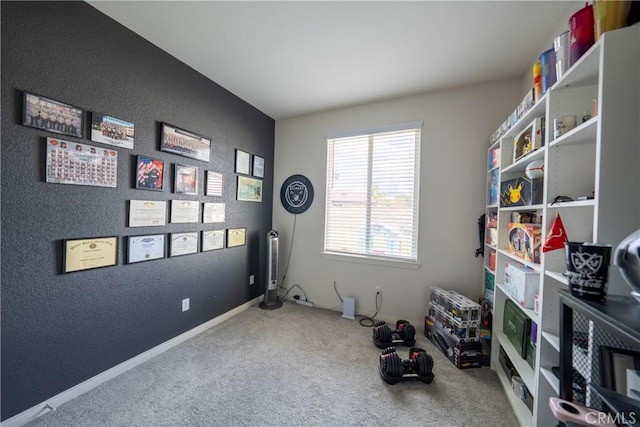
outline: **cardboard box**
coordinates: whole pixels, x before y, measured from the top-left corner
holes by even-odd
[[[539,274],[512,263],[506,262],[504,272],[504,283],[507,293],[513,297],[523,308],[533,309],[535,306],[535,297],[538,293],[539,285]]]
[[[543,201],[543,178],[531,179],[525,176],[522,176],[514,179],[502,181],[500,185],[500,207],[527,206],[541,204]]]
[[[463,342],[457,339],[444,330],[432,319],[428,316],[425,316],[425,336],[459,369],[482,367],[482,344],[479,342]]]
[[[503,330],[506,335],[516,350],[524,360],[526,357],[531,329],[531,319],[522,312],[512,300],[506,300],[503,315]]]
[[[509,223],[508,230],[508,252],[517,256],[528,262],[536,263],[540,263],[541,235],[541,225],[535,224]]]

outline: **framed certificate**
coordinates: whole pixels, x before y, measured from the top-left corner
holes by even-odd
[[[67,273],[84,270],[92,269],[117,265],[118,236],[109,237],[82,239],[70,239],[64,240],[63,255],[63,273]]]
[[[251,157],[250,153],[237,149],[235,151],[235,173],[239,174],[250,175],[250,161]]]
[[[196,253],[198,253],[198,232],[189,232],[187,233],[171,233],[170,256],[172,257]]]
[[[136,200],[130,200],[129,213],[129,227],[161,226],[166,225],[166,201]]]
[[[204,203],[203,212],[203,223],[225,223],[225,203]]]
[[[241,201],[262,202],[262,180],[242,176],[238,176],[237,183],[237,200]]]
[[[175,200],[171,200],[171,223],[199,223],[199,213],[200,201]]]
[[[253,162],[252,175],[255,177],[260,178],[264,178],[264,158],[261,157],[256,155],[253,155]]]
[[[238,246],[242,246],[246,244],[246,228],[238,228],[234,229],[227,229],[227,247],[229,248]]]
[[[165,234],[157,234],[155,235],[127,236],[127,262],[128,264],[165,258]]]
[[[207,231],[205,229],[202,233],[202,252],[209,251],[224,248],[224,244],[225,230],[211,230]]]

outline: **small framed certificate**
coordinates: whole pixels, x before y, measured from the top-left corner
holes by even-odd
[[[127,264],[165,258],[165,234],[157,234],[155,235],[127,236],[127,240]]]
[[[166,225],[166,201],[136,200],[130,200],[129,213],[129,227],[162,226]]]
[[[253,162],[252,175],[257,178],[264,178],[264,166],[265,162],[264,158],[256,155],[253,155]]]
[[[203,223],[225,223],[225,203],[206,203],[205,201],[203,209]]]
[[[238,228],[234,229],[227,229],[227,247],[229,248],[238,246],[242,246],[246,244],[246,228]]]
[[[170,256],[172,257],[190,254],[198,253],[198,238],[199,232],[188,232],[186,233],[171,233]]]
[[[206,171],[206,190],[205,194],[208,196],[214,196],[221,197],[223,194],[223,174],[221,173],[210,171]]]
[[[199,223],[199,212],[200,203],[199,201],[177,200],[171,200],[171,223]]]
[[[220,249],[224,248],[224,244],[225,230],[211,230],[207,231],[205,229],[202,233],[202,252]]]
[[[64,241],[63,254],[63,273],[67,273],[84,270],[117,265],[118,237],[109,237],[82,239],[68,239]]]
[[[250,153],[237,149],[235,151],[235,173],[239,174],[250,175],[250,163],[251,157]]]
[[[262,180],[242,176],[238,176],[237,181],[237,200],[242,201],[258,202],[262,202]]]

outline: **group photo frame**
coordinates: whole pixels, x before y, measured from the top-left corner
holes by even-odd
[[[206,162],[210,162],[211,146],[211,139],[193,132],[182,129],[167,123],[161,123],[161,138],[160,147],[161,151],[168,152],[182,156],[199,160]]]
[[[25,91],[23,93],[23,108],[22,123],[24,126],[36,128],[59,134],[82,138],[85,124],[84,119],[85,112],[82,108],[63,102]]]

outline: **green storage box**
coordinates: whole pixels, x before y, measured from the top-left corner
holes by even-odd
[[[531,319],[523,313],[513,301],[508,300],[505,302],[503,322],[503,330],[515,348],[523,359],[526,359],[528,345],[531,328]]]
[[[535,362],[536,347],[529,339],[527,342],[527,347],[526,360],[529,365],[533,370]]]

